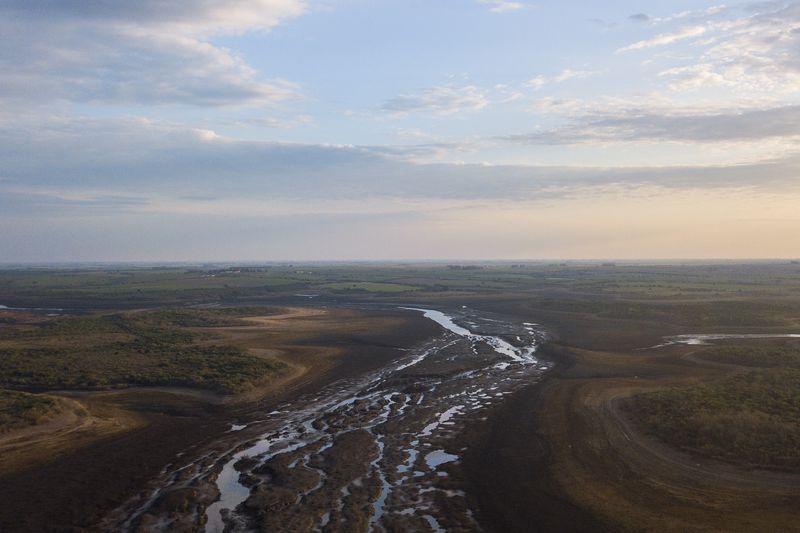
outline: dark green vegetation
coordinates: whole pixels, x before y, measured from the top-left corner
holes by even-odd
[[[403,275],[404,269],[383,268],[291,266],[276,266],[260,268],[203,269],[189,268],[125,268],[108,270],[102,269],[24,269],[0,271],[0,302],[6,305],[20,307],[74,307],[78,308],[107,306],[117,309],[121,304],[134,307],[157,305],[180,304],[247,298],[269,297],[279,294],[301,292],[311,294],[323,293],[338,294],[362,293],[379,295],[413,291],[425,287],[391,279]]]
[[[711,383],[692,387],[675,389],[637,396],[625,403],[628,412],[651,434],[674,445],[711,457],[754,466],[795,469],[800,468],[800,345],[795,342],[761,340],[737,345],[725,345],[710,347],[696,355],[699,359],[752,369]]]
[[[363,282],[338,282],[334,283],[327,283],[321,285],[317,288],[335,291],[346,291],[374,293],[399,293],[417,290],[417,287],[395,283]]]
[[[37,424],[59,412],[60,408],[58,401],[54,398],[15,391],[0,390],[0,434],[10,430]]]
[[[800,369],[800,346],[795,344],[789,345],[780,345],[759,343],[759,345],[727,346],[704,350],[700,355],[702,359],[720,363],[760,368],[783,368]]]
[[[678,388],[636,396],[624,404],[625,409],[652,435],[677,446],[712,457],[755,466],[800,469],[800,369],[768,369],[739,374],[711,384],[687,388]]]
[[[227,326],[237,324],[236,317],[269,313],[264,309],[237,308],[216,310],[198,309],[161,310],[54,318],[31,324],[20,324],[0,330],[0,384],[6,387],[38,390],[55,389],[92,389],[138,385],[181,386],[202,388],[222,393],[233,393],[245,390],[260,380],[279,373],[286,367],[283,363],[251,356],[238,347],[215,344],[209,334],[187,329],[193,327]]]

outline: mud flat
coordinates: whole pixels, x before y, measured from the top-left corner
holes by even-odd
[[[247,530],[340,531],[480,530],[463,485],[462,463],[465,447],[459,438],[470,420],[478,419],[507,396],[539,379],[548,366],[534,356],[545,335],[533,325],[512,321],[500,316],[460,309],[454,314],[431,310],[416,310],[442,327],[441,334],[385,368],[362,378],[340,380],[318,391],[259,414],[247,427],[211,446],[202,458],[168,471],[154,481],[152,493],[120,510],[118,522],[107,526],[125,530],[167,531],[190,526],[210,532]]]

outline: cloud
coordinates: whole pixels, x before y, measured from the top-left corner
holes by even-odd
[[[575,71],[577,70],[566,69],[552,79],[558,83],[572,79],[583,79],[591,76],[596,73],[592,71],[581,70]]]
[[[625,52],[644,49],[659,46],[668,45],[680,41],[703,35],[708,29],[704,26],[690,26],[671,33],[666,33],[660,34],[650,39],[639,41],[616,50],[619,52]]]
[[[34,4],[20,1],[4,2],[0,8],[0,31],[4,36],[4,45],[0,53],[0,68],[3,72],[0,99],[38,104],[56,101],[126,104],[172,104],[205,106],[264,105],[298,96],[299,87],[286,81],[261,79],[253,69],[231,51],[211,44],[206,38],[212,35],[269,30],[286,19],[300,15],[307,8],[300,0],[161,2],[154,0],[121,3],[106,1],[88,2],[51,0]]]
[[[668,141],[701,143],[755,141],[800,137],[800,106],[789,105],[774,108],[706,114],[659,114],[634,108],[624,111],[585,115],[574,124],[546,131],[529,134],[507,136],[503,138],[512,141],[546,145],[594,143],[601,142]]]
[[[550,77],[541,75],[531,79],[526,82],[526,85],[534,89],[539,89],[549,84],[556,83],[560,83],[574,79],[585,79],[598,73],[595,71],[566,69],[558,74]]]
[[[551,114],[566,116],[573,116],[586,112],[587,104],[582,100],[571,98],[563,98],[547,96],[534,101],[531,107],[532,110],[540,113]]]
[[[649,16],[647,14],[643,13],[637,13],[629,16],[629,19],[636,22],[648,22],[651,20]]]
[[[666,88],[675,93],[716,90],[718,98],[754,98],[769,95],[776,99],[800,93],[800,2],[760,2],[745,6],[744,12],[721,5],[702,10],[677,13],[668,17],[652,19],[653,23],[662,24],[690,19],[696,24],[633,43],[616,51],[623,52],[666,46],[697,37],[704,37],[693,42],[691,52],[678,55],[669,52],[655,56],[649,60],[671,63],[658,74],[666,83]]]
[[[658,75],[672,93],[683,93],[715,90],[717,99],[724,98],[730,100],[770,96],[775,100],[793,96],[800,91],[800,2],[781,3],[767,2],[748,5],[744,15],[735,16],[735,11],[720,5],[700,12],[689,12],[699,25],[684,28],[674,33],[665,33],[648,40],[640,41],[617,51],[628,51],[668,45],[694,36],[705,35],[704,39],[693,41],[691,54],[665,54],[650,60],[670,62]]]
[[[761,5],[764,10],[750,16],[718,23],[714,26],[720,33],[719,37],[709,42],[696,62],[684,70],[672,71],[680,81],[676,89],[695,86],[712,76],[716,85],[725,85],[741,92],[756,93],[797,93],[800,88],[800,3],[794,2],[770,11],[771,4]]]
[[[25,0],[6,0],[1,9],[16,20],[35,18],[40,21],[60,21],[66,24],[114,25],[143,27],[189,35],[227,34],[258,30],[268,30],[289,18],[299,16],[307,10],[306,2],[300,0],[173,0],[166,2],[159,0],[142,0],[122,3],[112,0],[94,0],[90,2],[79,0],[43,0],[33,4]]]
[[[231,119],[229,120],[222,119],[216,122],[222,125],[229,126],[259,127],[279,129],[284,129],[286,130],[315,124],[314,118],[309,115],[302,114],[297,116],[281,117],[268,116],[264,117],[251,117]]]
[[[0,128],[0,154],[2,211],[23,216],[54,216],[60,212],[85,215],[99,210],[149,212],[192,211],[236,215],[234,206],[267,212],[361,209],[357,206],[393,210],[407,202],[543,200],[578,194],[592,187],[625,183],[632,185],[651,184],[663,187],[776,186],[796,183],[797,157],[751,164],[714,167],[637,168],[580,168],[526,165],[420,164],[412,162],[425,150],[435,151],[439,146],[416,145],[391,147],[253,142],[230,139],[205,131],[138,120],[74,119],[67,121],[34,121],[11,128]],[[561,138],[510,138],[514,142],[579,142],[578,134],[594,138],[640,129],[639,137],[674,139],[674,131],[686,131],[685,138],[715,140],[718,126],[734,129],[743,126],[730,117],[716,117],[717,123],[697,124],[688,119],[631,118],[626,121],[609,119],[593,125],[594,131],[560,132]],[[746,117],[748,123],[766,122],[764,135],[792,134],[798,131],[800,109],[781,109]],[[783,115],[781,126],[774,123]]]
[[[642,227],[653,209],[661,209],[657,231],[676,231],[681,239],[670,255],[685,246],[685,231],[674,224],[671,213],[698,197],[713,199],[721,212],[732,213],[741,205],[775,206],[778,196],[784,212],[796,212],[798,156],[741,165],[619,168],[523,165],[435,164],[413,163],[423,151],[436,151],[438,142],[405,146],[355,146],[242,141],[204,130],[141,119],[107,119],[32,115],[0,123],[0,248],[15,260],[168,259],[325,259],[439,257],[469,257],[478,250],[487,257],[540,254],[547,242],[525,240],[534,226],[564,249],[619,236],[621,228]],[[693,222],[700,227],[709,227],[708,201]],[[735,193],[745,200],[734,204],[720,200]],[[783,236],[797,230],[782,222]],[[573,254],[592,255],[582,246]],[[637,244],[629,253],[644,254]],[[796,117],[787,112],[787,124]],[[665,197],[673,202],[665,209]]]
[[[729,7],[725,5],[718,5],[700,10],[687,10],[675,13],[665,17],[659,17],[651,18],[652,22],[657,24],[670,22],[678,20],[691,19],[702,19],[724,13],[729,10]]]
[[[490,6],[489,11],[496,13],[504,13],[519,10],[524,8],[525,4],[521,2],[509,0],[478,0],[479,4],[484,4]]]
[[[401,95],[388,100],[383,104],[382,109],[398,115],[403,115],[418,112],[427,112],[442,116],[465,112],[472,112],[484,109],[491,103],[486,91],[476,86],[455,87],[450,85],[442,85],[429,88],[416,95]]]
[[[736,84],[726,78],[716,70],[713,65],[706,63],[701,63],[682,67],[676,67],[662,71],[657,75],[661,78],[670,78],[669,89],[675,92],[681,92],[697,90],[717,86],[724,86],[735,87]]]

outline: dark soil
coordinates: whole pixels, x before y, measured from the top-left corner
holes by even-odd
[[[538,433],[535,417],[540,405],[542,387],[548,383],[546,379],[517,392],[495,409],[485,421],[476,423],[467,429],[468,451],[462,460],[467,483],[467,491],[474,500],[478,522],[489,532],[602,532],[608,530],[589,513],[566,499],[550,475],[550,451],[547,441]],[[550,372],[555,375],[572,363],[552,349],[546,354],[549,358],[558,360],[558,366]]]

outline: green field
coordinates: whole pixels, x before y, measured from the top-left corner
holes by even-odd
[[[320,285],[319,288],[327,289],[335,291],[353,292],[388,293],[399,293],[417,290],[415,286],[392,283],[366,282],[336,282]]]
[[[381,264],[303,265],[150,267],[140,266],[77,268],[0,268],[0,304],[19,307],[122,307],[180,305],[221,301],[264,299],[297,293],[363,295],[367,297],[379,297],[384,294],[405,293],[431,296],[460,294],[485,295],[506,293],[527,294],[541,299],[558,294],[548,302],[556,306],[597,305],[598,299],[612,306],[597,311],[620,317],[635,316],[643,312],[657,321],[675,306],[684,306],[688,320],[710,323],[749,323],[753,320],[774,324],[774,313],[769,310],[777,301],[796,300],[800,295],[800,265],[787,263],[652,265],[625,263],[613,266],[588,263],[497,263],[454,265],[430,264]],[[716,309],[711,303],[726,302],[727,309]]]

